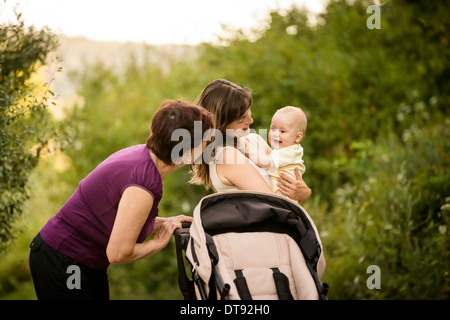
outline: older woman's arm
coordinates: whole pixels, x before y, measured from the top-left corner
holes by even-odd
[[[307,186],[297,168],[295,170],[296,180],[284,174],[280,174],[280,178],[277,180],[279,181],[277,185],[279,187],[279,191],[284,195],[292,199],[297,200],[300,204],[309,199],[311,195],[311,189]]]
[[[156,233],[151,240],[141,243],[136,242],[146,221],[153,205],[153,198],[151,194],[141,188],[132,185],[125,190],[119,203],[118,209],[115,221],[106,251],[109,262],[114,264],[119,263],[126,263],[135,261],[147,257],[156,253],[163,249],[169,241],[175,229],[181,227],[181,221],[177,219],[161,219],[156,229]]]

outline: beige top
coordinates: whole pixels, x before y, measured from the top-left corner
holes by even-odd
[[[298,168],[300,174],[303,175],[306,169],[303,159],[303,149],[300,144],[296,144],[291,146],[279,149],[280,150],[272,150],[271,156],[273,165],[269,168],[268,172],[271,178],[274,193],[278,191],[278,188],[275,182],[279,177],[280,173],[283,173],[295,179],[296,177],[294,172],[295,168]]]

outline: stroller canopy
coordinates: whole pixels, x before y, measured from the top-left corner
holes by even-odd
[[[213,288],[211,277],[217,276],[222,285],[226,285],[229,297],[233,299],[309,299],[326,298],[326,289],[320,281],[325,268],[325,262],[322,246],[318,232],[312,220],[303,207],[283,197],[271,194],[242,191],[213,194],[203,198],[194,210],[194,221],[189,229],[190,237],[186,250],[186,257],[193,266],[196,273],[206,285],[204,289],[207,295]],[[222,296],[221,290],[216,281],[216,288]]]

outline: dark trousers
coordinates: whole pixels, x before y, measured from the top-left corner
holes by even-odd
[[[38,233],[30,244],[30,254],[29,261],[31,273],[37,297],[40,300],[109,300],[109,291],[108,278],[106,270],[96,270],[88,267],[82,264],[53,248],[46,243]]]

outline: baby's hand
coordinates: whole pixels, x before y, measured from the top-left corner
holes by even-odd
[[[245,154],[246,157],[249,157],[250,149],[251,144],[247,138],[247,136],[246,136],[239,138],[239,141],[238,148],[241,152]]]
[[[254,163],[258,166],[262,168],[269,168],[272,164],[270,155],[271,151],[267,143],[259,136],[250,134],[250,135],[242,137],[239,142],[242,145],[240,149],[242,153]]]

